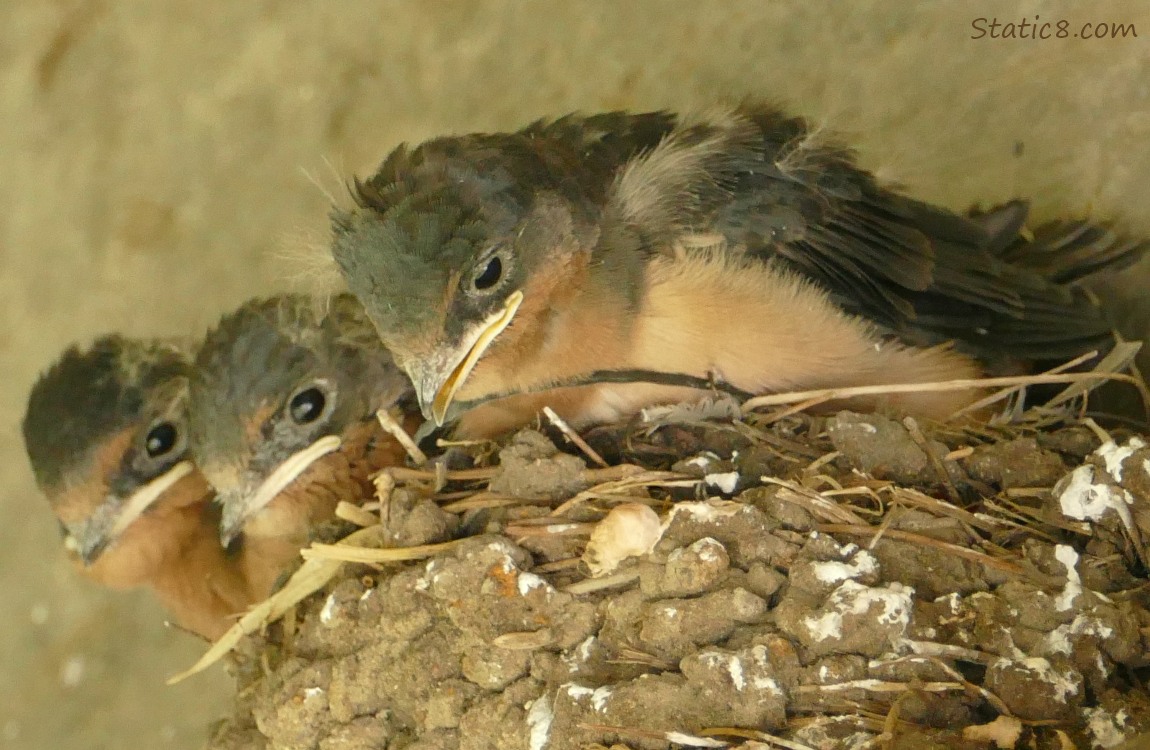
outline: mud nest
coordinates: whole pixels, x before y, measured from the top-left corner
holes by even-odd
[[[311,561],[329,565],[313,584],[243,627],[253,631],[229,657],[239,685],[235,714],[215,728],[211,748],[398,750],[726,747],[845,748],[1111,747],[1150,728],[1150,596],[1144,539],[1150,539],[1150,449],[1135,435],[1106,432],[1088,420],[978,428],[933,427],[871,415],[724,418],[721,404],[700,411],[671,409],[624,427],[594,429],[581,447],[550,426],[520,432],[503,444],[456,447],[432,469],[391,469],[380,476],[378,499],[344,511],[350,543],[308,551]],[[415,547],[408,562],[339,563],[332,559],[376,560],[374,547]]]

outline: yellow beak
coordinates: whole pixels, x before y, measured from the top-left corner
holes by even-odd
[[[456,394],[489,346],[511,322],[523,301],[522,291],[514,291],[499,310],[467,334],[460,346],[438,352],[424,360],[410,363],[407,369],[415,386],[421,409],[426,417],[433,419],[437,426],[444,424]]]

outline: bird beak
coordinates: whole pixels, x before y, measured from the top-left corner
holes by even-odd
[[[508,297],[500,309],[465,334],[459,346],[434,352],[429,358],[408,363],[407,370],[415,386],[421,409],[425,417],[433,420],[438,427],[443,425],[456,393],[466,380],[488,347],[511,322],[523,301],[523,293],[517,290]]]
[[[116,502],[115,498],[109,498],[93,515],[83,522],[68,525],[68,534],[65,540],[65,547],[78,555],[85,567],[92,565],[139,517],[181,479],[194,471],[191,461],[182,461],[138,489],[123,503]]]
[[[220,542],[226,549],[241,532],[247,521],[271,502],[318,459],[339,449],[342,443],[341,437],[334,435],[329,435],[320,438],[305,448],[297,452],[278,465],[251,493],[246,491],[230,492],[217,488],[223,508],[220,526]]]

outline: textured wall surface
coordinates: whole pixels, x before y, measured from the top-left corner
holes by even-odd
[[[85,584],[64,564],[53,523],[31,481],[17,429],[28,387],[64,345],[114,328],[138,335],[196,331],[248,296],[282,288],[299,266],[282,258],[324,240],[327,191],[339,191],[347,175],[366,172],[396,143],[448,132],[511,127],[536,117],[576,109],[683,107],[754,95],[775,99],[847,135],[867,165],[921,195],[955,208],[1029,194],[1040,217],[1088,211],[1149,232],[1150,151],[1150,7],[1135,0],[1084,5],[1035,2],[924,3],[863,1],[848,3],[669,0],[554,2],[363,2],[10,0],[0,4],[0,262],[0,366],[7,387],[0,392],[0,623],[6,630],[0,637],[0,747],[51,748],[198,747],[205,724],[228,700],[229,681],[220,673],[167,689],[161,679],[196,656],[201,646],[186,635],[162,629],[159,612],[145,596],[108,594]],[[974,18],[1020,21],[1038,14],[1041,21],[1067,19],[1072,35],[1087,20],[1135,24],[1137,39],[971,39]]]

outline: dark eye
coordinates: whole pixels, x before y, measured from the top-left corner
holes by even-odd
[[[493,255],[476,275],[473,280],[473,284],[476,290],[483,291],[489,289],[499,282],[503,273],[503,264],[499,255]]]
[[[171,452],[176,445],[178,436],[175,426],[169,422],[162,422],[151,429],[145,438],[145,449],[149,458],[159,458]]]
[[[291,400],[289,404],[289,413],[292,420],[300,425],[310,424],[319,418],[323,412],[326,404],[326,399],[322,391],[318,387],[312,386],[298,392]]]

